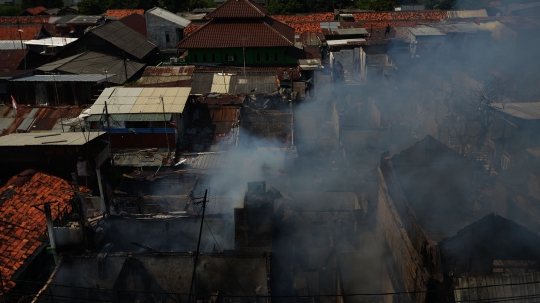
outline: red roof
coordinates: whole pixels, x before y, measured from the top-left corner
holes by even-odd
[[[335,17],[333,13],[312,13],[314,14],[302,15],[273,15],[271,16],[272,18],[282,22],[287,23],[291,21],[301,22],[306,21],[334,21]]]
[[[42,6],[38,6],[36,7],[27,8],[23,13],[25,13],[25,12],[31,15],[37,15],[42,12],[48,9]]]
[[[144,13],[144,9],[110,9],[106,11],[105,15],[106,19],[107,17],[122,18],[135,14],[143,15]]]
[[[17,49],[13,50],[0,50],[0,71],[4,71],[15,70],[19,67],[29,51],[20,49]]]
[[[20,39],[25,40],[29,40],[38,39],[42,28],[42,25],[24,26],[19,27],[11,25],[2,25],[0,28],[0,40],[18,40]],[[19,29],[23,31],[19,32]]]
[[[201,27],[176,45],[176,47],[189,49],[198,48],[222,48],[247,47],[270,47],[293,46],[295,33],[293,28],[271,18],[266,17],[262,19],[224,20],[214,19]]]
[[[33,24],[48,23],[50,19],[50,16],[45,15],[41,16],[42,15],[38,16],[0,16],[0,24],[4,25],[7,24]]]
[[[228,0],[210,13],[206,15],[206,18],[262,18],[266,16],[269,10],[249,0]]]
[[[74,197],[73,192],[62,189],[70,188],[70,184],[65,180],[44,173],[27,170],[9,180],[0,190],[0,268],[3,279],[3,287],[8,290],[16,284],[10,280],[30,256],[43,244],[47,241],[45,236],[46,226],[45,214],[33,206],[43,209],[43,203],[52,203],[51,207],[53,218],[58,216],[59,210],[70,209],[68,202]]]
[[[136,13],[138,14],[132,14],[128,16],[124,17],[119,20],[118,21],[129,27],[139,33],[145,37],[147,37],[147,32],[146,19],[143,15]]]
[[[188,26],[184,28],[184,34],[186,37],[190,35],[197,30],[203,26],[204,25],[200,25],[190,24]]]
[[[354,17],[355,21],[360,21],[369,20],[373,21],[392,20],[436,20],[447,19],[448,15],[447,11],[402,11],[400,12],[370,12],[354,13]]]

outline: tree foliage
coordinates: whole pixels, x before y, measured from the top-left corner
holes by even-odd
[[[20,14],[23,10],[22,7],[21,7],[17,5],[1,5],[0,8],[0,16],[16,16]]]
[[[27,8],[31,7],[42,6],[49,9],[52,8],[60,8],[64,7],[64,4],[62,0],[23,0],[22,3],[22,7],[26,9]]]

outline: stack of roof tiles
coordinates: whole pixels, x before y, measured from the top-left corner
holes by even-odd
[[[294,46],[294,29],[286,25],[267,16],[268,10],[265,8],[249,0],[229,0],[213,11],[206,16],[211,20],[192,33],[176,46],[178,48],[193,49],[200,48],[222,48],[245,47],[269,47]]]
[[[141,15],[145,14],[143,9],[110,9],[106,11],[105,16],[107,18],[111,17],[120,19],[129,16],[133,14],[137,14]]]
[[[354,16],[355,21],[361,22],[362,26],[369,31],[371,28],[376,29],[380,29],[385,28],[388,24],[392,27],[401,27],[408,26],[406,27],[415,26],[418,22],[425,23],[435,23],[448,18],[448,13],[445,11],[404,11],[400,12],[369,12],[355,13]]]
[[[11,280],[13,276],[34,253],[45,243],[46,219],[45,214],[36,208],[43,208],[43,203],[51,203],[51,208],[53,219],[58,216],[59,210],[70,209],[69,203],[74,196],[73,192],[64,190],[71,187],[67,181],[44,173],[27,170],[18,175],[11,178],[0,190],[0,267],[4,289],[8,290],[15,286],[15,282]]]

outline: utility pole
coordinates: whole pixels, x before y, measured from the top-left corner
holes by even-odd
[[[104,102],[105,106],[104,108],[105,110],[105,114],[107,126],[107,130],[109,143],[109,151],[111,159],[111,163],[113,168],[113,170],[115,166],[113,153],[112,152],[112,143],[110,133],[110,125],[109,118],[108,109],[106,101]]]
[[[202,212],[200,229],[199,234],[197,248],[196,252],[194,265],[191,282],[190,286],[190,290],[188,299],[188,303],[191,303],[191,299],[192,295],[194,282],[196,274],[196,270],[198,259],[200,247],[202,232],[204,222],[205,206],[206,208],[207,198],[207,192],[208,190],[206,188],[204,196],[202,202],[195,203],[197,204],[202,203],[201,213]]]

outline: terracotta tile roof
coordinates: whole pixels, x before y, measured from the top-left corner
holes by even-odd
[[[312,21],[333,21],[335,17],[333,13],[312,13],[314,14],[302,15],[271,15],[271,17],[279,21],[286,23],[293,21],[299,22]]]
[[[322,30],[320,26],[320,22],[318,21],[290,21],[285,23],[292,28],[294,28],[295,32],[295,33],[300,35],[307,32],[322,33]]]
[[[27,8],[23,13],[25,13],[25,12],[31,15],[38,15],[38,14],[47,10],[48,9],[42,6],[38,6],[36,7]]]
[[[206,18],[262,18],[266,16],[269,10],[249,0],[228,0],[210,13],[206,15]]]
[[[16,49],[18,50],[0,50],[0,71],[12,70],[16,70],[21,64],[21,63],[29,52],[29,50],[22,50]]]
[[[70,188],[70,184],[66,180],[43,173],[27,170],[9,180],[0,190],[0,240],[0,269],[2,273],[4,289],[10,290],[16,284],[10,280],[17,271],[34,252],[47,240],[45,236],[46,226],[45,214],[32,206],[41,205],[46,202],[53,203],[51,208],[54,219],[58,216],[59,210],[70,209],[69,201],[73,198],[74,194],[69,191],[61,190],[65,188]]]
[[[185,37],[189,36],[190,35],[197,30],[203,26],[204,25],[197,25],[191,24],[184,28],[184,33]]]
[[[294,29],[276,20],[267,17],[263,19],[232,20],[230,21],[214,19],[203,26],[194,32],[179,43],[176,48],[216,48],[251,47],[294,46]]]
[[[137,14],[142,15],[144,14],[144,9],[110,9],[106,11],[105,16],[106,17],[123,18],[133,14]]]
[[[0,16],[0,24],[4,25],[9,24],[33,24],[48,23],[50,19],[50,16]]]
[[[447,19],[448,15],[446,11],[403,11],[401,12],[367,12],[357,13],[353,14],[355,21],[362,21],[369,20],[373,21],[392,20],[436,20]]]
[[[41,25],[26,26],[22,26],[19,28],[23,31],[19,33],[19,29],[17,26],[9,25],[2,25],[0,28],[0,40],[18,40],[20,39],[25,40],[29,40],[38,39],[41,31],[42,27]]]

